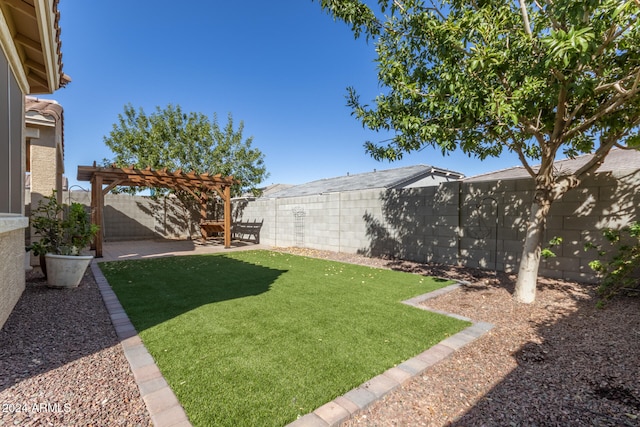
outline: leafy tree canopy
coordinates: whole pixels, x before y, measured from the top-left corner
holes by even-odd
[[[105,164],[115,164],[120,167],[133,165],[138,168],[145,168],[149,166],[155,169],[182,170],[188,172],[231,175],[241,182],[240,187],[232,189],[235,194],[248,190],[255,190],[257,185],[268,177],[262,152],[252,146],[253,136],[243,140],[244,124],[242,120],[236,129],[231,114],[229,114],[227,124],[221,128],[215,113],[212,120],[200,113],[186,113],[178,106],[169,105],[163,109],[157,107],[154,113],[147,115],[141,108],[137,111],[129,104],[124,107],[124,113],[118,115],[118,123],[114,124],[111,133],[103,139],[105,143],[116,156],[111,160],[105,160]]]
[[[349,0],[318,0],[322,9],[351,26],[355,36],[372,40],[376,46],[378,75],[383,91],[370,105],[362,102],[354,88],[349,88],[347,98],[354,114],[368,129],[393,131],[396,135],[389,143],[366,142],[365,148],[374,158],[394,160],[425,145],[439,148],[444,153],[459,149],[480,159],[499,155],[506,150],[516,153],[536,183],[536,197],[533,204],[516,293],[519,300],[531,303],[534,293],[523,296],[521,281],[526,280],[535,287],[545,218],[552,203],[596,170],[612,147],[640,148],[638,129],[640,122],[640,27],[638,23],[640,4],[637,0],[385,0],[371,1]],[[556,156],[574,156],[593,152],[593,158],[573,174],[554,170]],[[532,167],[532,160],[540,164],[539,168]]]
[[[498,155],[504,150],[510,150],[529,158],[541,159],[543,149],[555,153],[560,149],[568,156],[591,152],[605,136],[614,135],[617,143],[640,147],[637,126],[640,120],[640,101],[638,97],[640,29],[636,21],[640,7],[637,1],[560,0],[522,3],[527,13],[523,13],[518,2],[499,0],[460,0],[427,2],[419,0],[378,1],[377,10],[358,0],[320,0],[322,7],[350,24],[356,36],[365,35],[376,42],[379,81],[387,91],[374,100],[374,107],[361,103],[355,89],[350,88],[348,99],[355,115],[368,127],[375,130],[392,130],[398,133],[389,145],[382,146],[367,142],[367,150],[376,158],[393,160],[426,144],[438,146],[445,152],[458,148],[481,158]]]

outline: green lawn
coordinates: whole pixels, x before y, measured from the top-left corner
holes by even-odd
[[[266,251],[248,251],[220,254],[102,263],[101,268],[154,359],[185,409],[192,423],[201,426],[280,426],[292,421],[468,326],[468,323],[403,305],[400,301],[445,286],[449,282],[416,275]]]

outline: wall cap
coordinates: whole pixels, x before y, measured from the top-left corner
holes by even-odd
[[[27,228],[29,224],[29,219],[26,217],[19,214],[14,214],[0,213],[0,234],[22,229]]]

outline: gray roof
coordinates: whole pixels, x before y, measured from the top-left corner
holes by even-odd
[[[608,172],[613,171],[636,170],[640,170],[640,150],[627,150],[615,148],[610,151],[602,165],[598,168],[597,172]],[[509,168],[465,178],[464,182],[474,182],[531,178],[528,172],[521,166]],[[570,159],[564,159],[555,162],[555,168],[559,175],[567,175],[576,171],[588,161],[592,158],[592,154],[586,154]],[[540,165],[532,166],[535,172]]]
[[[264,187],[257,188],[261,191],[261,197],[269,197],[273,193],[275,193],[294,186],[289,184],[277,184],[271,184]],[[254,195],[251,191],[247,191],[240,196],[233,199],[255,199]]]
[[[426,177],[437,175],[443,177],[447,177],[452,180],[457,180],[465,177],[461,173],[447,170],[426,165],[416,165],[406,167],[384,170],[375,170],[372,172],[349,175],[318,180],[303,184],[294,186],[271,194],[268,197],[278,198],[303,196],[337,192],[351,191],[373,189],[382,189],[397,188],[409,185]]]
[[[292,187],[294,185],[288,184],[284,184],[278,183],[280,184],[274,184],[267,186],[262,189],[262,195],[264,196],[268,196],[272,194]]]

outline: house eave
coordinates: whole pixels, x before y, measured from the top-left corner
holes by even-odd
[[[53,6],[49,0],[36,0],[34,3],[36,16],[41,36],[41,43],[43,56],[47,78],[48,89],[51,93],[60,88],[60,77],[58,46],[58,38],[56,33],[57,25]]]
[[[25,94],[51,94],[71,80],[62,72],[62,61],[59,20],[59,13],[57,9],[58,0],[0,0],[0,43],[21,88]]]

